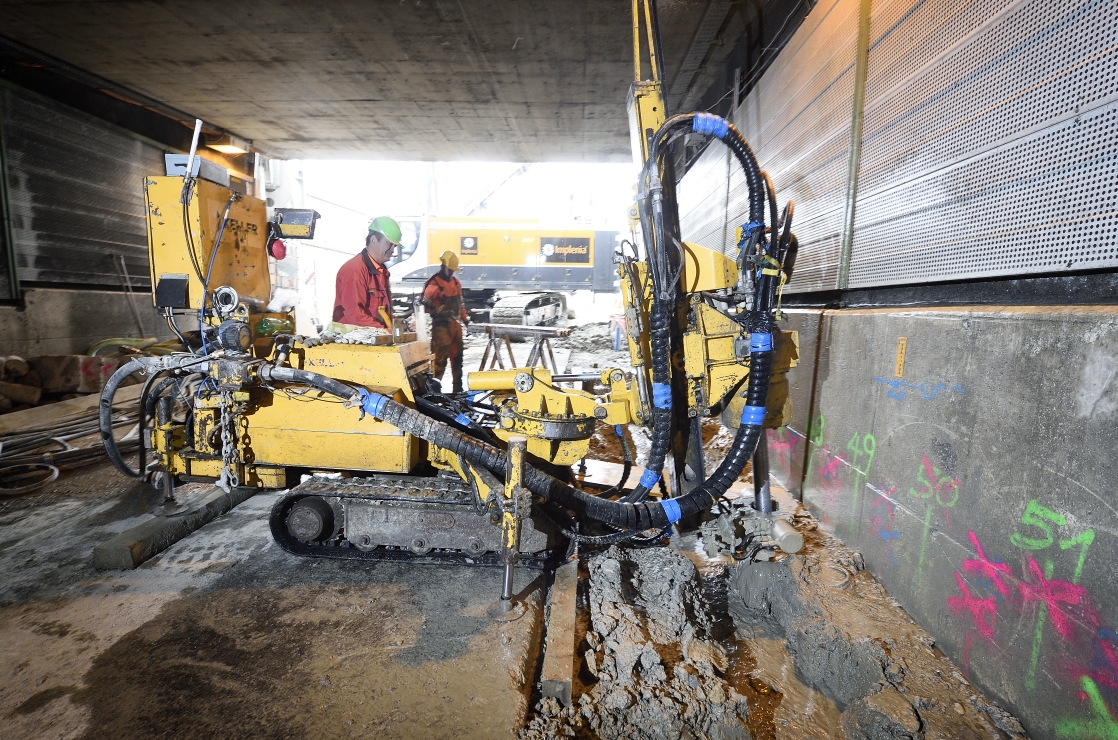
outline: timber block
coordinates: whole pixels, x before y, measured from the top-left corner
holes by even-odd
[[[571,704],[575,659],[577,575],[578,561],[574,560],[563,564],[556,569],[554,581],[551,591],[544,655],[540,686],[542,696],[556,699],[568,708]]]

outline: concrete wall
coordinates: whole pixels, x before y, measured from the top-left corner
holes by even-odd
[[[1118,307],[1077,307],[806,311],[791,312],[783,326],[801,331],[801,365],[792,374],[793,417],[790,426],[769,432],[774,476],[794,484],[802,479],[803,498],[823,524],[864,555],[868,567],[960,667],[962,673],[1018,716],[1034,738],[1118,738],[1118,576],[1112,564],[1118,549]],[[802,339],[821,326],[818,352]],[[904,338],[903,369],[898,364],[898,342]],[[810,408],[797,401],[815,395]]]
[[[128,303],[128,296],[121,292],[81,290],[41,289],[25,289],[25,308],[19,309],[12,306],[0,306],[0,355],[16,355],[30,357],[47,354],[84,354],[90,346],[98,340],[115,337],[139,337],[140,333]],[[173,336],[165,323],[155,312],[149,292],[135,293],[135,304],[144,328],[143,336],[165,339]]]

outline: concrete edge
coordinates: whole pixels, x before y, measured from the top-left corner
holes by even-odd
[[[95,547],[93,553],[93,566],[99,570],[120,569],[133,569],[254,495],[258,488],[239,487],[227,493],[219,489],[202,500],[196,508],[175,517],[155,517],[132,528]]]

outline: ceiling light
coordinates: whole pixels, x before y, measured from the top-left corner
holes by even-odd
[[[231,135],[225,134],[211,141],[207,141],[206,147],[227,154],[243,154],[248,152],[249,146],[247,142]]]

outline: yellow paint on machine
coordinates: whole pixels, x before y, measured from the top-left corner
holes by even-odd
[[[183,177],[153,176],[145,178],[144,187],[149,243],[149,257],[152,285],[157,285],[162,275],[182,275],[188,278],[188,308],[201,309],[204,298],[203,284],[197,273],[206,274],[227,206],[229,214],[210,276],[210,287],[229,286],[234,288],[240,297],[254,299],[265,305],[270,299],[271,288],[266,249],[267,226],[265,203],[256,197],[236,195],[229,188],[201,179],[195,181],[194,192],[185,213],[181,201]]]
[[[362,420],[357,409],[348,409],[328,395],[317,391],[296,395],[254,390],[251,408],[242,418],[243,434],[248,440],[242,449],[244,455],[261,464],[324,469],[362,470],[403,473],[410,472],[420,461],[420,443],[410,435],[402,433],[393,425],[367,417]]]

